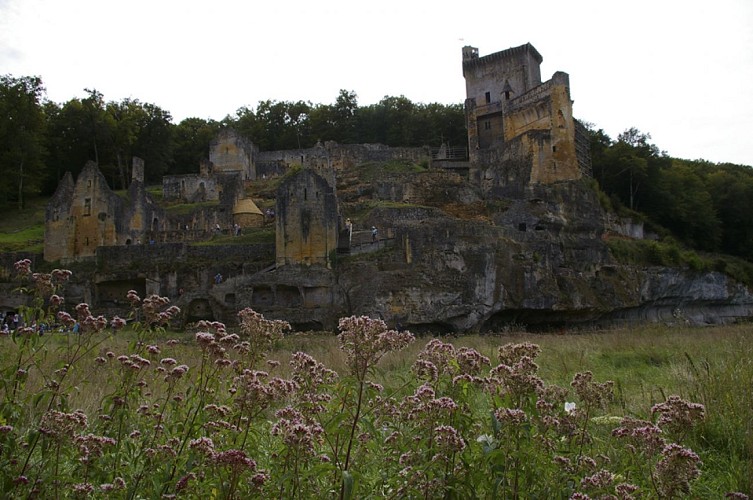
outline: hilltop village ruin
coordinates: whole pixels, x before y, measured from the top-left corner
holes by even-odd
[[[249,306],[271,318],[285,319],[301,330],[333,328],[340,316],[359,313],[384,319],[391,325],[436,332],[494,329],[509,323],[558,325],[572,323],[665,318],[677,307],[665,295],[682,296],[688,315],[702,322],[710,317],[733,318],[753,311],[751,295],[718,275],[701,277],[710,296],[688,296],[694,284],[670,270],[646,272],[622,267],[613,262],[602,238],[615,232],[624,237],[642,237],[642,225],[616,220],[604,212],[586,181],[591,175],[588,133],[573,115],[568,74],[559,71],[542,83],[540,68],[542,57],[531,43],[483,56],[470,45],[462,48],[462,70],[466,83],[467,150],[461,155],[444,147],[394,148],[372,144],[348,145],[326,142],[307,149],[265,152],[231,129],[223,130],[210,145],[210,154],[195,174],[164,177],[162,200],[200,205],[188,211],[168,211],[155,202],[144,186],[144,162],[134,157],[131,184],[125,197],[111,191],[96,164],[89,162],[75,181],[67,173],[47,206],[44,260],[61,264],[91,262],[91,272],[65,295],[71,305],[83,300],[100,309],[119,310],[129,289],[168,296],[183,310],[185,322],[211,318],[233,323],[235,311]],[[224,247],[193,245],[235,228],[256,228],[274,226],[274,243]],[[391,161],[427,166],[422,172],[387,175],[358,185],[362,165]],[[261,210],[244,188],[260,180],[280,177],[273,209]],[[377,203],[354,228],[342,206],[363,204],[365,199]],[[372,242],[370,227],[379,227],[379,238]]]
[[[465,100],[469,153],[459,161],[446,158],[441,149],[431,154],[428,148],[390,148],[379,145],[341,145],[331,142],[308,149],[262,152],[250,141],[230,129],[223,130],[210,145],[209,158],[201,163],[198,174],[167,176],[163,178],[163,200],[189,203],[220,201],[219,206],[178,216],[165,213],[144,189],[144,162],[138,158],[133,159],[131,184],[126,201],[112,192],[96,164],[88,162],[75,183],[69,173],[63,178],[47,209],[44,260],[65,262],[95,256],[97,248],[148,242],[196,241],[211,235],[218,228],[261,226],[264,215],[252,200],[244,197],[244,184],[263,178],[283,175],[296,165],[320,175],[333,189],[337,173],[363,163],[399,159],[416,163],[432,161],[434,167],[468,172],[468,178],[490,193],[519,194],[524,186],[572,180],[591,175],[587,131],[573,118],[568,75],[559,71],[548,81],[542,83],[540,73],[541,56],[532,45],[527,44],[480,58],[477,48],[463,47],[463,73],[466,80],[467,96]],[[344,220],[335,213],[332,221],[320,221],[326,226],[343,230]],[[328,242],[323,250],[325,254],[338,245]],[[309,261],[314,256],[304,256],[301,262]],[[287,235],[293,228],[281,227]]]

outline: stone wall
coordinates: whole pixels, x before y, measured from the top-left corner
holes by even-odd
[[[71,173],[67,171],[58,185],[55,192],[46,206],[45,217],[44,255],[46,261],[59,261],[70,254],[69,241],[71,236],[69,214],[75,185]]]
[[[478,50],[468,51],[469,46],[463,48],[463,74],[466,84],[466,98],[474,98],[478,104],[497,102],[518,96],[541,84],[540,65],[543,59],[536,49],[529,43],[521,46],[512,48],[482,57],[478,57]]]
[[[175,201],[179,200],[189,203],[194,203],[215,200],[219,200],[221,191],[217,179],[213,176],[202,176],[199,174],[186,174],[182,175],[164,176],[162,181],[163,191],[163,199],[166,201]]]
[[[431,162],[431,150],[427,147],[405,147],[395,148],[377,144],[339,144],[333,141],[329,141],[323,144],[319,143],[315,147],[302,149],[260,152],[256,155],[256,170],[259,177],[266,177],[284,174],[293,166],[301,166],[312,169],[327,177],[336,171],[354,167],[365,163],[398,160],[408,161],[419,164]],[[327,181],[332,182],[332,178]]]
[[[337,250],[338,224],[338,206],[334,189],[327,180],[312,169],[304,168],[282,181],[278,189],[276,200],[276,261],[278,266],[298,264],[331,266],[331,255]]]
[[[243,180],[251,180],[256,179],[256,173],[254,166],[258,149],[249,139],[241,136],[234,130],[229,128],[222,130],[210,144],[209,160],[211,163],[214,172],[240,172]]]
[[[48,204],[46,211],[45,238],[45,260],[51,261],[93,256],[98,245],[116,245],[127,224],[123,200],[113,193],[95,163],[89,161],[82,170],[74,185],[70,173],[66,175]]]

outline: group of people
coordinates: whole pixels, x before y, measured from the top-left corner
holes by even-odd
[[[231,229],[234,236],[239,236],[241,233],[241,227],[238,223],[234,223]],[[219,223],[218,222],[215,226],[215,233],[218,235],[222,234],[222,229]]]
[[[11,332],[16,330],[20,325],[20,317],[18,313],[12,312],[2,312],[2,325],[1,330],[3,334],[7,334]]]
[[[19,314],[11,311],[12,312],[3,312],[0,318],[0,334],[7,335],[12,333],[26,326],[23,320]],[[50,328],[45,322],[39,323],[35,321],[30,325],[31,331],[35,332],[41,336],[45,334]]]

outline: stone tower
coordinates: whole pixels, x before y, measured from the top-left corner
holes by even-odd
[[[138,157],[134,156],[132,160],[132,182],[136,181],[137,182],[144,183],[144,160]]]
[[[334,188],[326,180],[323,176],[309,168],[303,168],[284,179],[277,190],[276,221],[276,266],[301,264],[331,266],[332,253],[336,251],[338,232],[338,206]]]
[[[520,192],[528,185],[538,183],[544,184],[580,178],[590,163],[587,158],[580,158],[576,146],[576,135],[584,131],[573,118],[569,79],[566,73],[558,72],[548,81],[542,83],[540,68],[543,57],[528,43],[479,58],[478,48],[467,46],[463,48],[463,73],[466,83],[466,98],[465,105],[468,134],[471,177],[479,182],[487,191]]]
[[[243,180],[252,180],[256,179],[255,159],[258,149],[253,143],[240,135],[235,130],[227,128],[222,130],[210,144],[209,160],[215,173],[222,173],[237,172],[241,174]]]

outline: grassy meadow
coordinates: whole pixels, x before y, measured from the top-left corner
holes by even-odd
[[[0,218],[0,252],[33,252],[41,253],[43,249],[45,206],[49,199],[40,197],[28,200],[25,207],[21,209],[14,207],[6,207],[4,217]]]
[[[254,348],[220,354],[193,332],[128,328],[114,334],[109,328],[79,335],[68,333],[0,338],[3,385],[2,425],[12,431],[0,431],[0,457],[5,465],[2,486],[5,494],[35,494],[34,482],[46,485],[50,497],[156,498],[162,495],[190,498],[268,498],[437,498],[544,498],[720,498],[727,492],[750,493],[753,470],[753,324],[702,328],[654,325],[595,332],[545,335],[522,332],[433,338],[422,336],[396,350],[384,349],[360,372],[352,351],[333,333],[289,333],[267,338],[267,344],[251,341]],[[567,389],[566,401],[577,401],[579,412],[589,403],[579,400],[571,383],[578,373],[591,372],[595,382],[613,381],[611,396],[598,413],[575,416],[573,422],[583,422],[583,432],[544,441],[554,449],[543,451],[533,424],[506,435],[502,414],[488,422],[495,407],[521,408],[531,415],[536,411],[523,393],[510,400],[511,389],[489,397],[465,384],[462,393],[441,376],[423,383],[415,367],[418,359],[430,359],[428,345],[459,352],[465,347],[489,358],[494,366],[502,345],[539,345],[536,373],[545,384]],[[652,408],[672,395],[705,405],[705,418],[683,433],[683,444],[698,454],[700,475],[685,489],[652,488],[653,475],[640,481],[634,460],[610,440],[611,429],[620,425],[620,417],[652,420]],[[451,397],[463,410],[446,421],[438,414],[428,417],[435,432],[452,424],[465,436],[461,458],[441,454],[441,446],[425,464],[410,454],[411,442],[426,447],[438,446],[419,437],[427,430],[386,419],[379,409],[388,398],[398,401],[391,411],[413,403],[428,383],[439,401]],[[553,455],[573,462],[592,455],[603,471],[616,467],[610,483],[593,485],[596,470],[570,468],[564,473],[550,466]],[[310,413],[298,423],[310,432],[306,447],[283,431],[293,407]],[[277,380],[288,380],[306,388],[305,395],[274,393],[267,372]],[[386,429],[405,435],[397,457],[384,449]],[[245,326],[228,332],[221,328],[218,338],[236,334],[251,339],[270,322],[260,319],[262,328]],[[51,422],[51,415],[71,419],[77,410],[88,417],[86,426]],[[471,466],[489,469],[479,479],[463,469]],[[229,452],[240,450],[246,462],[231,464]],[[620,480],[640,484],[636,492],[616,486]],[[170,377],[176,366],[186,366],[184,377]],[[341,378],[320,380],[327,369],[337,373]],[[373,385],[380,390],[362,398],[356,397]],[[298,351],[312,357],[304,369]],[[496,451],[480,438],[494,436]],[[411,476],[404,471],[423,467],[422,475]],[[489,473],[498,476],[495,485],[484,482]],[[108,443],[97,448],[93,432]],[[356,436],[355,445],[345,450],[344,443]],[[503,439],[518,443],[507,449]],[[80,456],[84,441],[89,454]],[[24,371],[23,385],[15,374]],[[394,478],[379,477],[393,471]]]
[[[509,330],[498,334],[433,337],[389,329],[383,321],[364,317],[341,318],[337,332],[294,333],[285,321],[269,320],[249,308],[238,312],[238,327],[205,320],[182,332],[168,329],[181,313],[167,298],[128,292],[129,318],[104,318],[80,303],[73,311],[60,310],[65,300],[57,294],[72,274],[68,269],[32,274],[30,259],[15,263],[21,293],[30,294],[31,306],[21,308],[19,329],[0,338],[0,495],[9,498],[331,498],[516,499],[747,498],[753,486],[753,324],[697,328],[674,324],[548,335]]]

